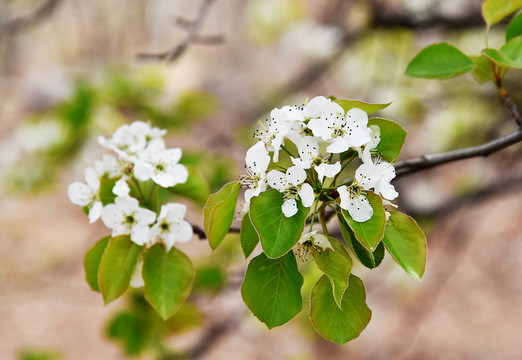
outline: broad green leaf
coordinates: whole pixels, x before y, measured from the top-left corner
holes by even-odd
[[[99,196],[100,200],[104,206],[110,203],[114,203],[114,198],[115,200],[116,196],[112,191],[114,186],[118,179],[111,179],[101,178],[100,183]]]
[[[408,76],[423,78],[440,78],[438,79],[450,78],[467,72],[473,70],[473,61],[458,49],[450,44],[444,43],[437,43],[424,48],[409,64],[405,72]]]
[[[314,250],[313,254],[315,262],[318,268],[328,276],[332,284],[333,294],[336,303],[340,308],[342,305],[341,300],[348,285],[348,281],[353,263],[344,246],[335,238],[330,237],[328,238],[333,249],[320,252]]]
[[[144,256],[142,273],[144,282],[144,292],[147,300],[164,320],[170,318],[183,303],[188,296],[191,288],[194,277],[194,268],[189,258],[180,250],[173,246],[168,253],[163,245],[158,243],[149,248]]]
[[[129,285],[132,274],[140,253],[144,249],[131,241],[129,235],[122,235],[110,239],[101,259],[98,276],[99,287],[106,305],[113,301],[126,291]]]
[[[522,8],[522,0],[485,0],[482,6],[482,14],[485,21],[488,27],[500,21],[509,15],[521,8]]]
[[[387,119],[379,118],[371,118],[368,122],[368,126],[373,125],[377,125],[380,129],[380,141],[376,148],[377,150],[386,160],[391,162],[396,160],[399,155],[405,140],[407,132],[402,127],[402,126],[395,122]]]
[[[397,263],[414,279],[420,281],[424,273],[426,264],[427,249],[426,238],[423,232],[412,218],[407,215],[397,211],[390,211],[390,217],[386,225],[385,234],[383,238],[384,245]]]
[[[249,211],[244,216],[242,220],[241,228],[240,233],[240,238],[241,246],[246,259],[248,258],[255,248],[259,242],[259,237],[251,221]]]
[[[507,42],[513,38],[517,37],[522,35],[522,12],[521,12],[512,19],[509,24],[506,31],[506,42]]]
[[[505,67],[521,69],[522,67],[522,37],[516,37],[509,41],[498,50],[489,48],[482,50],[483,54],[502,66]]]
[[[187,165],[188,173],[188,178],[186,182],[175,186],[168,189],[171,193],[187,198],[196,202],[200,204],[204,204],[209,196],[209,187],[207,183],[203,177],[196,171],[191,167]]]
[[[370,269],[373,269],[379,266],[382,261],[384,257],[384,246],[382,240],[373,252],[370,252],[355,239],[355,235],[346,222],[342,215],[338,213],[338,217],[342,234],[346,242],[354,254],[361,264]]]
[[[358,100],[339,99],[334,101],[339,104],[346,112],[353,108],[358,108],[364,110],[368,114],[387,108],[391,103],[382,104],[378,104],[368,103]]]
[[[495,76],[493,72],[492,66],[492,62],[489,58],[484,55],[479,56],[473,56],[469,57],[474,61],[474,67],[471,73],[478,83],[483,83],[489,81],[495,81]]]
[[[332,294],[332,286],[326,275],[323,275],[313,287],[311,295],[310,318],[316,330],[325,338],[329,340],[334,341],[341,345],[358,337],[370,321],[372,312],[367,306],[365,301],[366,295],[363,283],[357,276],[350,275],[348,287],[343,296],[341,304],[341,308],[338,307]]]
[[[98,281],[98,272],[100,265],[101,259],[111,237],[112,236],[106,236],[101,239],[85,254],[84,259],[84,268],[85,272],[86,280],[88,284],[92,290],[98,292],[100,291]]]
[[[381,240],[384,234],[384,230],[386,219],[382,201],[380,197],[372,192],[367,192],[366,196],[370,203],[373,209],[373,214],[371,218],[364,222],[358,222],[354,220],[346,210],[341,211],[343,215],[354,234],[356,239],[370,251],[373,252]]]
[[[252,259],[247,269],[244,281],[241,288],[242,297],[245,303],[248,307],[258,319],[267,325],[269,329],[284,324],[290,320],[301,311],[302,305],[302,299],[300,291],[303,283],[303,278],[298,269],[295,257],[291,251],[285,255],[277,259],[270,259],[263,253]]]
[[[205,230],[210,246],[213,250],[217,248],[222,241],[229,230],[233,221],[240,186],[240,182],[230,182],[223,186],[218,192],[209,196],[204,209],[204,224]]]
[[[250,218],[259,236],[264,253],[270,258],[277,258],[288,252],[299,239],[304,227],[306,217],[308,213],[309,209],[304,207],[298,200],[298,211],[293,217],[286,217],[282,212],[281,207],[283,203],[283,195],[276,190],[272,189],[261,193],[259,196],[252,198],[250,206]]]

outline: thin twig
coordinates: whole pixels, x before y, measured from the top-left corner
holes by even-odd
[[[12,19],[0,24],[0,38],[4,36],[12,36],[25,30],[39,23],[52,14],[62,0],[47,0],[37,9],[31,14],[27,16],[18,18]]]
[[[202,0],[197,13],[196,17],[194,21],[188,21],[184,19],[180,21],[178,17],[178,23],[187,28],[187,33],[185,39],[175,47],[162,53],[141,53],[136,56],[139,59],[165,60],[169,64],[181,56],[188,48],[191,44],[200,43],[201,38],[199,34],[200,29],[208,12],[209,8],[213,1],[214,0]],[[209,45],[215,44],[223,42],[221,37],[219,42],[214,41],[205,44]],[[215,35],[213,39],[217,39]]]
[[[502,103],[509,111],[512,117],[516,122],[518,124],[519,128],[522,128],[522,118],[518,111],[517,107],[516,106],[511,99],[503,87],[499,89],[500,95],[500,99]]]
[[[198,236],[198,239],[202,240],[206,240],[207,238],[206,234],[204,230],[204,229],[197,225],[193,224],[191,224],[194,234]],[[240,228],[238,227],[231,227],[228,232],[231,233],[240,233]]]

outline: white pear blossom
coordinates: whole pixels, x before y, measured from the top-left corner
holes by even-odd
[[[334,102],[329,98],[322,96],[317,96],[309,101],[304,105],[302,110],[303,114],[306,119],[321,119],[322,117],[333,116],[338,113],[344,115],[345,111],[340,105]]]
[[[361,190],[360,186],[353,184],[349,187],[343,185],[338,188],[337,189],[340,199],[340,204],[341,208],[348,211],[350,215],[355,221],[360,222],[364,222],[370,219],[373,215],[373,209],[370,203]]]
[[[106,178],[111,179],[116,178],[122,175],[123,170],[121,165],[117,158],[111,155],[104,154],[101,160],[96,160],[94,164],[94,168],[99,179]]]
[[[93,223],[100,217],[103,206],[99,198],[100,181],[97,176],[96,171],[91,167],[87,167],[84,172],[84,176],[86,183],[76,182],[71,183],[68,188],[68,197],[73,204],[84,207],[88,205],[88,212],[89,223]]]
[[[303,261],[307,261],[307,260],[314,250],[320,252],[328,250],[333,250],[330,242],[326,236],[322,234],[317,234],[316,230],[310,232],[302,234],[300,238],[296,244],[294,248],[294,252],[297,256],[301,257]]]
[[[186,167],[178,163],[182,155],[182,151],[178,148],[164,149],[161,146],[151,145],[139,153],[134,168],[134,174],[137,179],[141,181],[145,181],[151,179],[160,186],[167,188],[187,181],[188,173]]]
[[[184,218],[186,211],[186,206],[178,203],[169,203],[161,207],[160,214],[156,222],[152,227],[150,233],[150,237],[153,242],[157,239],[161,239],[169,252],[175,242],[179,242],[183,243],[188,241],[191,239],[193,232],[192,227]]]
[[[282,207],[282,212],[286,217],[290,217],[296,214],[298,210],[296,200],[299,196],[304,207],[310,207],[314,201],[314,192],[312,187],[307,183],[305,183],[306,178],[306,174],[305,170],[297,166],[288,167],[286,174],[276,170],[271,170],[267,175],[267,179],[270,186],[284,194],[284,201]]]
[[[120,197],[128,196],[130,192],[130,190],[129,186],[127,182],[129,178],[125,175],[116,182],[112,190],[112,192],[116,195]]]
[[[241,182],[243,186],[247,186],[250,188],[245,191],[245,212],[249,206],[251,198],[258,195],[262,192],[266,190],[267,184],[267,176],[266,171],[270,162],[270,157],[264,143],[263,142],[259,142],[247,150],[245,161],[245,167],[247,175],[241,177]]]
[[[365,148],[363,155],[363,163],[356,171],[355,178],[362,186],[364,190],[375,189],[375,193],[380,194],[384,199],[393,200],[398,197],[398,193],[390,182],[395,176],[395,170],[392,164],[386,161],[382,161],[381,159],[372,159],[371,157],[369,148]]]
[[[149,242],[149,227],[156,219],[156,215],[153,211],[140,207],[137,198],[126,197],[116,197],[114,204],[109,204],[104,207],[101,216],[103,223],[112,230],[112,236],[125,235],[130,235],[130,240],[139,245],[143,245]]]
[[[297,147],[299,152],[300,158],[291,158],[292,162],[296,165],[304,169],[314,168],[318,175],[319,181],[322,181],[324,177],[332,178],[341,171],[341,165],[339,161],[334,164],[330,164],[328,160],[329,156],[320,156],[319,144],[316,138],[309,136],[302,138]]]

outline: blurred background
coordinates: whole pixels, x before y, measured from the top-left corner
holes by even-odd
[[[483,21],[478,0],[249,0],[111,0],[0,0],[0,359],[176,359],[181,357],[208,359],[515,359],[522,353],[522,217],[522,160],[520,144],[490,156],[462,161],[402,177],[393,183],[400,192],[399,209],[415,217],[428,237],[428,265],[422,284],[414,281],[387,255],[380,267],[372,271],[358,266],[353,270],[365,283],[372,320],[360,337],[342,347],[320,338],[308,320],[306,298],[303,312],[287,325],[268,331],[243,305],[239,290],[246,265],[236,235],[229,235],[221,249],[211,254],[207,243],[196,238],[181,247],[198,266],[194,291],[186,305],[166,324],[134,292],[104,308],[101,296],[91,291],[85,281],[82,263],[85,252],[108,231],[100,221],[91,226],[82,212],[67,200],[67,184],[83,178],[83,169],[104,153],[95,139],[133,120],[147,120],[169,131],[167,145],[184,149],[184,161],[207,179],[206,190],[190,202],[189,221],[202,226],[202,206],[208,194],[242,173],[245,150],[251,144],[254,125],[276,106],[302,103],[308,97],[319,95],[393,104],[377,115],[397,121],[409,132],[400,160],[479,144],[517,129],[493,84],[478,85],[469,74],[445,81],[413,79],[403,74],[408,63],[423,46],[445,40],[471,55],[478,55],[485,46]],[[520,72],[510,71],[505,87],[515,103],[522,107],[522,78]],[[505,22],[491,28],[489,40],[492,47],[503,44]],[[308,294],[313,283],[306,280],[303,294]]]

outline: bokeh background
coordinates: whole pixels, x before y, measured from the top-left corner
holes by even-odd
[[[408,63],[423,46],[444,40],[475,56],[486,46],[479,1],[453,0],[212,0],[0,0],[0,359],[124,359],[129,357],[173,359],[180,354],[205,359],[516,359],[522,352],[522,160],[519,144],[488,157],[457,162],[397,179],[400,209],[416,218],[428,236],[428,266],[422,284],[410,279],[388,255],[378,269],[353,268],[366,284],[368,306],[373,310],[372,321],[360,337],[342,347],[322,339],[307,320],[306,299],[303,313],[287,325],[269,331],[247,311],[238,291],[247,262],[242,257],[236,235],[230,235],[222,249],[211,256],[207,242],[195,239],[181,247],[197,262],[198,274],[193,295],[177,316],[165,326],[134,293],[104,308],[101,296],[91,291],[84,280],[82,261],[84,253],[108,231],[101,222],[89,226],[82,211],[67,201],[67,184],[83,178],[83,169],[104,153],[95,139],[136,118],[169,130],[168,145],[183,148],[185,160],[207,179],[209,192],[242,173],[245,149],[252,144],[252,129],[273,107],[301,103],[308,97],[319,95],[393,103],[378,115],[397,121],[409,132],[400,160],[479,144],[517,129],[492,84],[478,85],[469,74],[445,81],[413,79],[403,74]],[[517,105],[522,106],[522,76],[514,70],[507,75],[506,88]],[[502,45],[505,22],[490,29],[490,46]],[[202,225],[201,200],[190,203],[189,221]],[[187,47],[171,62],[165,60],[190,37]],[[304,295],[313,282],[306,281]]]

